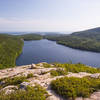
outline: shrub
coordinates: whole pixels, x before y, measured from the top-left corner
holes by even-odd
[[[43,63],[43,67],[48,68],[53,67],[51,65],[47,63]]]
[[[2,93],[0,93],[0,100],[46,100],[46,98],[48,95],[45,89],[38,85],[34,87],[27,87],[27,88],[26,92],[25,90],[17,90],[13,93],[6,95],[5,95]]]
[[[64,97],[65,98],[70,98],[75,99],[77,97],[89,97],[92,92],[93,94],[93,92],[98,90],[99,88],[100,90],[100,79],[88,78],[76,78],[72,77],[68,78],[69,77],[65,77],[63,78],[57,79],[51,82],[51,89],[55,91],[56,93]]]
[[[82,72],[95,73],[100,73],[100,68],[96,68],[87,66],[83,64],[77,63],[79,64],[63,64],[55,63],[55,65],[54,63],[55,67],[59,67],[64,68],[69,72],[78,73],[78,72]]]
[[[53,77],[54,76],[67,75],[68,74],[67,71],[66,71],[62,69],[59,69],[55,70],[51,70],[50,73]]]
[[[15,76],[17,77],[9,78],[5,78],[0,80],[0,82],[4,82],[4,84],[1,84],[0,87],[2,88],[9,85],[17,85],[23,82],[24,81],[26,81],[27,77],[23,76]]]
[[[31,78],[35,76],[31,73],[30,72],[27,76],[27,78]]]

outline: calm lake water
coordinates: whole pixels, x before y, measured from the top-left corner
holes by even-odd
[[[56,42],[47,40],[45,39],[41,40],[29,41],[25,41],[24,43],[23,52],[18,58],[16,61],[16,65],[25,65],[34,63],[45,62],[51,63],[54,62],[58,62],[63,63],[68,62],[77,63],[82,62],[80,63],[86,64],[91,66],[100,67],[100,53],[97,53],[85,51],[74,49],[67,47],[66,47],[62,45],[56,44]]]

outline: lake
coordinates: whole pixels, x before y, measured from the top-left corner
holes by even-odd
[[[24,41],[24,45],[22,54],[18,57],[16,61],[16,65],[25,65],[35,63],[46,62],[51,63],[55,62],[66,63],[66,62],[79,63],[79,62],[84,64],[96,67],[100,67],[100,53],[91,52],[87,51],[77,50],[79,49],[74,49],[58,44],[55,43],[57,42],[47,40],[45,39],[41,40],[27,41]]]

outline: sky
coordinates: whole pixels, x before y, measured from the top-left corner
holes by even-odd
[[[98,27],[100,27],[100,0],[0,0],[0,32],[26,32],[32,31],[37,32],[70,32],[83,30]]]

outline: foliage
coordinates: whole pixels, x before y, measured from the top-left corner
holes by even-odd
[[[56,69],[58,70],[51,70],[50,73],[53,77],[54,76],[67,75],[68,74],[66,70],[60,69]]]
[[[27,87],[27,88],[26,92],[25,90],[17,90],[13,93],[6,95],[5,95],[2,93],[0,93],[0,100],[46,100],[47,94],[46,90],[40,86],[38,85],[34,87]]]
[[[47,63],[43,63],[43,66],[46,68],[58,68],[58,71],[57,69],[57,71],[53,70],[52,69],[51,73],[53,76],[57,76],[67,74],[67,72],[71,72],[75,73],[82,72],[93,73],[91,74],[96,73],[100,73],[100,68],[91,67],[80,63],[75,64],[63,63],[65,64],[57,63],[53,63],[53,67],[52,65]],[[61,69],[61,68],[65,70],[60,70],[59,70],[60,68]]]
[[[23,45],[23,40],[22,40],[19,38],[15,36],[4,34],[0,34],[0,69],[10,67],[14,67],[15,65],[15,61],[17,57],[21,54]]]
[[[26,81],[27,77],[23,76],[15,76],[17,77],[10,78],[10,77],[2,79],[0,81],[1,85],[0,83],[0,88],[2,88],[9,85],[17,85],[25,81]],[[2,83],[3,83],[3,84],[2,85]]]
[[[34,77],[33,73],[29,73],[27,76],[27,78],[30,78]]]
[[[41,40],[43,37],[41,35],[37,34],[26,34],[18,36],[22,38],[26,41],[35,40]]]
[[[85,65],[80,63],[76,64],[70,64],[64,63],[66,64],[55,63],[54,66],[57,67],[65,68],[67,70],[65,71],[76,73],[81,72],[94,73],[100,73],[100,68],[96,68],[88,66]]]
[[[0,69],[6,68],[13,67],[16,65],[16,59],[22,52],[22,48],[24,44],[23,40],[38,40],[42,39],[42,36],[41,35],[33,34],[20,35],[16,35],[15,37],[15,35],[1,34],[0,35]]]
[[[96,29],[92,29],[84,31],[72,33],[71,35],[62,35],[58,36],[54,35],[55,36],[51,35],[52,36],[49,35],[45,36],[45,38],[51,40],[55,41],[59,44],[60,44],[71,47],[72,48],[74,48],[84,50],[98,52],[100,52],[100,28],[94,28]]]
[[[65,77],[63,78],[57,79],[51,82],[51,88],[58,94],[64,97],[64,98],[68,98],[75,99],[77,97],[89,97],[92,92],[93,94],[93,92],[98,90],[99,88],[100,90],[100,79],[86,78],[77,78],[73,77],[67,78],[69,77]]]
[[[43,67],[46,68],[48,68],[53,67],[51,65],[47,63],[43,63]]]

